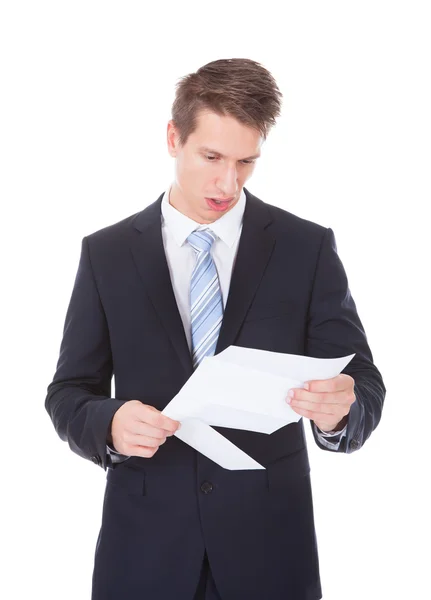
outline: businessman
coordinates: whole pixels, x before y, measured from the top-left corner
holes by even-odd
[[[304,421],[309,420],[316,444],[324,451],[351,453],[360,449],[380,421],[386,388],[375,365],[336,247],[333,231],[259,199],[243,186],[252,175],[270,129],[280,113],[281,94],[271,74],[260,64],[247,59],[228,59],[211,62],[178,82],[167,133],[167,147],[176,164],[173,181],[148,208],[83,238],[79,267],[66,317],[57,369],[46,396],[46,408],[58,433],[74,452],[102,467],[107,474],[101,526],[96,548],[92,587],[92,600],[316,600],[322,597]],[[160,414],[206,356],[217,354],[230,345],[325,358],[356,354],[340,375],[328,380],[314,381],[285,399],[302,418],[270,434],[215,427],[217,431],[267,468],[263,470],[225,470],[173,435],[182,424]],[[115,397],[111,397],[111,378],[115,375]],[[281,184],[274,203],[284,196]]]

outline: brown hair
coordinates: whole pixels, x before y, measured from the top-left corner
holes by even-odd
[[[249,59],[234,58],[216,60],[201,67],[196,72],[183,77],[177,83],[176,95],[172,107],[172,119],[179,133],[179,141],[181,145],[185,144],[189,136],[196,129],[198,112],[203,109],[208,109],[220,115],[228,115],[234,117],[240,122],[259,131],[265,140],[280,113],[282,95],[273,77],[268,70],[258,63]]]

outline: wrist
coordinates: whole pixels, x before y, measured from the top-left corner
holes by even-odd
[[[336,433],[343,430],[346,424],[348,419],[348,415],[346,415],[342,420],[337,423],[334,427],[330,428],[326,427],[322,427],[317,423],[315,423],[316,425],[322,432],[327,433]]]
[[[334,427],[332,431],[335,433],[343,430],[347,422],[348,418],[347,414],[338,424]]]

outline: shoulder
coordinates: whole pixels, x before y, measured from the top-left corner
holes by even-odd
[[[281,229],[294,229],[304,234],[321,237],[322,237],[328,229],[322,225],[312,221],[308,220],[288,211],[277,206],[266,203],[276,225]]]
[[[123,247],[136,237],[139,233],[143,232],[146,228],[161,225],[161,208],[160,206],[163,193],[157,200],[142,210],[127,217],[115,223],[88,234],[86,237],[90,246],[104,249],[114,247]]]
[[[86,235],[86,237],[90,244],[102,244],[115,242],[121,240],[125,237],[130,236],[130,234],[133,229],[134,222],[141,213],[139,212],[131,215],[117,222],[97,230]]]
[[[332,230],[320,224],[304,218],[267,201],[264,201],[247,191],[247,197],[253,205],[258,207],[261,214],[264,209],[268,216],[269,225],[274,235],[278,238],[288,236],[293,239],[307,243],[313,242],[320,243],[328,232]]]
[[[114,242],[135,236],[139,232],[143,232],[146,228],[161,225],[161,204],[164,192],[158,198],[142,210],[127,217],[113,224],[98,230],[86,236],[91,242]]]

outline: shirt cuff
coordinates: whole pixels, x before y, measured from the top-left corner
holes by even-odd
[[[324,432],[313,422],[313,426],[315,430],[317,437],[321,444],[327,448],[334,450],[338,450],[341,441],[346,434],[347,428],[347,423],[342,430],[338,431],[334,431]]]
[[[112,463],[118,463],[123,462],[128,459],[130,458],[130,456],[124,455],[116,451],[113,447],[108,444],[106,444],[106,451],[107,453],[110,457]]]

